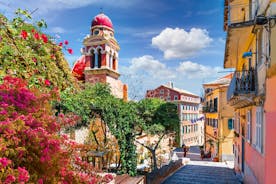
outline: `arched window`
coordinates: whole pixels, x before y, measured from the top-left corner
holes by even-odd
[[[98,49],[98,68],[101,68],[102,62],[102,57],[101,59],[102,54],[101,53],[101,49]]]
[[[115,56],[113,56],[112,65],[112,69],[115,70],[116,70],[116,61]]]
[[[111,53],[109,56],[109,66],[111,70],[113,67],[113,57]]]
[[[95,55],[93,49],[90,57],[90,67],[93,68],[95,67]]]

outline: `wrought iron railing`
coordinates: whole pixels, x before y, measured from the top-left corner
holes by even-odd
[[[205,113],[210,113],[217,112],[217,107],[204,106],[203,108],[202,106],[202,111]]]
[[[256,90],[256,72],[253,68],[252,70],[245,70],[241,72],[235,72],[230,84],[228,88],[227,97],[227,99],[228,101],[235,96],[237,96],[243,94],[254,94]]]

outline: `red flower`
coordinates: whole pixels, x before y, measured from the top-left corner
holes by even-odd
[[[63,46],[63,43],[61,42],[60,41],[59,46]]]
[[[43,184],[43,179],[41,177],[38,181],[38,184]]]
[[[52,57],[50,58],[55,60],[56,58],[54,54],[53,54],[50,56]]]
[[[66,39],[64,42],[65,45],[68,45],[69,43]]]
[[[35,33],[35,29],[32,29],[31,32],[34,33]]]
[[[18,167],[18,174],[19,172],[18,179],[18,180],[21,184],[21,182],[24,183],[28,181],[29,179],[29,174],[27,170],[26,171],[25,167]]]
[[[67,49],[67,50],[69,54],[73,54],[73,50],[70,48]]]
[[[50,86],[51,84],[51,82],[47,79],[45,79],[44,83],[46,86]]]
[[[28,33],[24,30],[22,30],[21,33],[21,37],[24,39],[26,39],[28,35]]]
[[[15,176],[11,175],[8,175],[6,178],[5,183],[7,183],[7,184],[15,182],[16,180]]]
[[[36,64],[37,60],[35,57],[34,57],[32,58],[33,62],[35,62]]]
[[[35,32],[34,34],[34,38],[38,40],[40,39],[39,33]]]
[[[10,160],[5,157],[1,158],[0,157],[0,162],[1,166],[0,164],[1,168],[7,167],[6,166],[10,164],[11,164],[11,160]]]
[[[42,34],[41,37],[44,43],[47,43],[48,41],[48,37],[44,34]]]

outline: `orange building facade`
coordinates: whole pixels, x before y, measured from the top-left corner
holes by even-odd
[[[276,138],[275,130],[276,130],[275,120],[276,116],[276,100],[275,96],[276,88],[276,31],[275,27],[276,13],[276,0],[225,0],[224,17],[224,29],[227,33],[224,63],[224,68],[235,68],[235,72],[227,93],[227,101],[235,110],[234,116],[235,121],[234,125],[235,135],[234,147],[235,157],[235,171],[241,173],[244,183],[272,184],[276,183],[276,178],[274,174],[276,170],[276,164],[274,156],[276,152],[276,146],[275,142]]]
[[[211,152],[211,157],[216,159],[220,161],[234,161],[233,146],[234,135],[233,126],[233,114],[234,110],[227,102],[227,92],[230,82],[232,78],[232,74],[230,74],[211,82],[203,84],[205,92],[204,97],[204,103],[203,112],[205,116],[205,151]]]

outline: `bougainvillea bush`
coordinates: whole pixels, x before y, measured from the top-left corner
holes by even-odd
[[[64,114],[60,113],[55,113],[52,106],[52,101],[59,101],[59,92],[69,87],[78,89],[78,85],[70,73],[70,69],[68,64],[64,58],[62,51],[72,54],[73,50],[69,48],[68,41],[64,41],[58,42],[42,31],[46,25],[44,21],[39,21],[34,24],[29,13],[19,9],[17,12],[17,17],[10,21],[4,16],[0,14],[0,183],[65,183],[107,183],[114,178],[111,174],[99,175],[90,163],[82,161],[80,156],[78,150],[82,145],[77,144],[66,136],[61,134],[61,130],[65,127],[72,126],[79,121],[79,117],[71,113]]]
[[[5,76],[3,84],[0,85],[0,149],[0,181],[3,183],[25,183],[27,182],[40,183],[103,183],[112,180],[112,176],[108,175],[101,177],[96,174],[93,167],[89,164],[82,161],[75,149],[78,145],[59,133],[62,126],[65,124],[67,125],[76,121],[72,116],[68,118],[66,115],[61,114],[57,117],[53,115],[49,101],[58,98],[57,90],[51,90],[49,94],[41,93],[39,90],[27,88],[27,83],[21,79]]]
[[[59,40],[44,33],[43,32],[46,26],[45,21],[31,22],[33,21],[30,15],[27,11],[18,9],[16,13],[17,16],[13,20],[8,20],[4,15],[0,14],[0,81],[7,75],[11,75],[16,77],[25,79],[29,86],[35,86],[39,88],[43,87],[45,84],[50,87],[57,87],[61,90],[63,90],[69,86],[77,87],[75,80],[71,74],[69,66],[65,59],[62,51],[72,54],[74,50],[71,49],[67,40]]]

